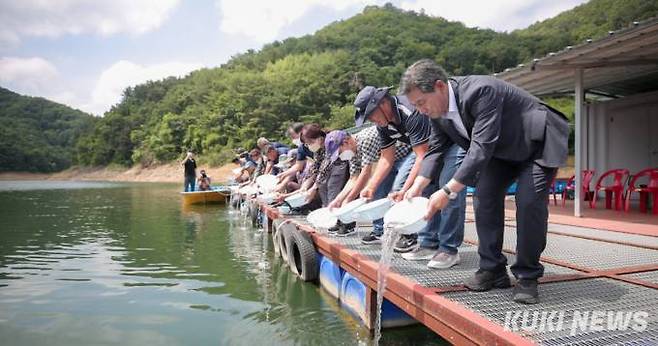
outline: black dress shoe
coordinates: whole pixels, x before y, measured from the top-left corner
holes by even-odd
[[[487,291],[493,288],[506,288],[511,287],[510,279],[507,273],[506,269],[499,271],[490,271],[479,269],[471,278],[467,279],[464,285],[469,289],[473,291]]]
[[[524,304],[536,304],[539,302],[538,293],[538,285],[537,280],[533,279],[522,279],[517,282],[514,288],[513,293],[513,301]]]

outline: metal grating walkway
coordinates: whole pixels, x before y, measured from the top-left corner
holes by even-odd
[[[637,273],[621,275],[623,277],[648,282],[653,284],[658,285],[658,270],[654,270],[656,271],[650,271]]]
[[[511,301],[512,289],[472,292],[464,290],[462,283],[477,270],[479,261],[476,246],[465,242],[460,248],[461,263],[447,271],[427,268],[427,261],[406,261],[398,254],[394,254],[391,269],[401,275],[388,278],[397,281],[398,306],[405,307],[407,312],[449,340],[456,334],[446,330],[447,325],[471,342],[479,344],[526,344],[530,342],[545,345],[658,345],[658,249],[651,248],[658,243],[658,237],[636,235],[571,226],[550,224],[547,245],[542,257],[546,281],[540,284],[540,303],[536,305],[522,305]],[[363,275],[376,285],[376,263],[380,257],[380,245],[365,245],[359,240],[372,229],[364,224],[357,233],[347,237],[329,236],[326,231],[307,229],[318,234],[316,246],[322,247],[325,254],[329,256],[346,251],[353,256],[357,252],[365,257],[351,257],[349,269]],[[509,264],[515,261],[516,233],[514,227],[505,227],[503,250]],[[465,225],[465,241],[477,243],[475,224],[469,221]],[[542,313],[545,322],[552,311],[555,316],[563,315],[560,329],[546,323],[541,327]],[[304,219],[296,216],[294,222],[308,226]],[[515,323],[507,323],[515,313],[519,316]],[[595,323],[588,315],[595,313],[599,316]],[[637,316],[645,325],[637,324]],[[436,319],[443,321],[437,325]]]
[[[615,268],[658,264],[658,250],[647,249],[631,246],[553,234],[549,233],[547,237],[547,245],[541,259],[549,259],[577,266],[583,268],[590,268],[594,270],[607,270]],[[516,232],[514,228],[505,226],[503,250],[514,251],[516,247]],[[478,239],[475,228],[475,224],[465,224],[465,239],[475,243]]]
[[[654,237],[634,234],[624,233],[612,231],[602,230],[557,224],[549,224],[548,229],[549,232],[557,232],[565,234],[595,239],[599,239],[614,242],[620,242],[645,247],[652,247],[658,249],[658,237]]]
[[[516,328],[518,333],[528,337],[543,345],[591,345],[632,344],[649,345],[658,340],[658,291],[648,288],[610,279],[603,278],[542,284],[540,287],[541,303],[533,306],[524,306],[511,301],[511,289],[482,292],[455,292],[445,293],[444,296],[480,313],[491,321],[509,329]],[[593,311],[614,312],[622,312],[623,315],[648,312],[646,329],[639,331],[633,320],[625,329],[620,325],[614,330],[610,330],[607,315],[603,324],[605,330],[597,331],[590,328],[581,329],[584,313]],[[557,310],[556,317],[562,312],[564,322],[560,330],[549,331],[548,322],[543,329],[532,319],[535,311],[549,313]],[[523,314],[526,310],[529,317],[524,320],[522,316],[514,321],[511,317],[519,311]],[[537,317],[537,321],[541,321],[542,317]]]
[[[479,268],[479,257],[475,246],[464,244],[460,249],[460,255],[461,259],[460,263],[449,270],[434,269],[427,267],[428,261],[408,261],[402,258],[400,254],[395,253],[390,264],[393,271],[408,277],[422,286],[430,288],[459,286]],[[326,235],[333,240],[342,244],[347,248],[355,250],[369,257],[374,261],[379,261],[381,245],[366,245],[361,243],[361,238],[370,232],[369,228],[365,230],[361,230],[356,234],[345,237],[337,237]],[[545,276],[549,277],[554,275],[577,274],[581,272],[568,268],[547,263],[543,263],[545,267]],[[516,257],[512,254],[506,254],[509,263],[514,263]]]

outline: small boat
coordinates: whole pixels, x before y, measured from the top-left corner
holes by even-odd
[[[183,204],[203,204],[210,203],[225,204],[227,199],[230,197],[230,190],[214,188],[214,189],[206,191],[180,192],[180,193],[183,198]]]

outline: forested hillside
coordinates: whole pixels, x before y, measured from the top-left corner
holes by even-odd
[[[59,171],[77,163],[74,153],[74,147],[81,135],[92,131],[98,119],[88,114],[42,98],[29,97],[20,95],[0,87],[0,171],[17,171],[48,172]]]
[[[401,74],[408,65],[421,58],[432,58],[441,63],[450,74],[489,74],[583,41],[629,25],[633,21],[646,19],[658,15],[658,0],[593,0],[585,4],[522,30],[506,33],[466,27],[461,23],[398,9],[390,5],[366,7],[363,12],[349,19],[330,24],[312,35],[269,43],[257,51],[249,51],[235,56],[221,67],[196,71],[185,77],[150,82],[125,90],[122,101],[116,105],[87,133],[77,142],[76,151],[80,164],[91,165],[151,163],[170,161],[179,157],[186,148],[193,148],[208,163],[219,163],[229,157],[233,147],[251,147],[260,135],[281,139],[286,125],[294,121],[317,121],[329,127],[348,127],[353,125],[353,99],[359,88],[367,84],[397,86]]]

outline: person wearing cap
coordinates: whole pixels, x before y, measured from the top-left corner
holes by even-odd
[[[349,191],[353,190],[354,185],[353,170],[353,159],[354,153],[349,151],[343,153],[341,149],[355,140],[346,132],[342,130],[337,130],[329,133],[325,141],[326,156],[329,163],[334,165],[330,174],[332,181],[328,184],[329,190],[326,201],[323,206],[331,208],[336,208],[340,207],[342,202]],[[329,233],[339,236],[346,236],[352,234],[357,223],[344,224],[339,220],[336,226],[329,229]]]
[[[336,154],[343,160],[348,160],[350,165],[349,169],[350,173],[350,178],[343,189],[333,200],[329,205],[330,208],[338,208],[359,197],[360,193],[366,185],[372,174],[375,165],[379,159],[380,155],[380,136],[375,126],[371,126],[353,135],[347,134],[340,146],[336,148]],[[411,151],[411,146],[405,143],[398,141],[395,145],[395,161],[405,158]],[[329,148],[327,148],[327,155],[335,155]],[[380,184],[380,186],[385,186],[388,184]]]
[[[516,262],[510,268],[517,281],[512,298],[517,303],[534,304],[539,301],[537,281],[545,272],[539,258],[546,245],[548,211],[547,202],[549,186],[559,167],[566,162],[568,151],[568,122],[565,116],[521,88],[491,76],[469,76],[448,78],[444,70],[432,60],[423,59],[410,66],[402,76],[399,89],[423,112],[432,118],[433,133],[429,151],[424,160],[420,174],[409,191],[409,196],[417,195],[421,190],[441,169],[446,152],[454,143],[467,150],[465,158],[450,180],[431,197],[426,218],[444,208],[454,196],[467,186],[475,186],[474,204],[476,229],[478,237],[479,270],[464,283],[467,288],[476,291],[510,287],[511,283],[507,271],[507,258],[502,253],[504,233],[504,205],[507,188],[517,180],[516,205]]]
[[[430,133],[430,127],[429,120],[415,109],[404,96],[394,96],[389,94],[390,88],[376,88],[372,86],[367,86],[360,91],[355,100],[354,105],[356,109],[355,116],[356,126],[362,126],[367,119],[375,124],[380,138],[380,157],[371,178],[360,193],[360,197],[368,199],[379,199],[387,196],[398,201],[411,186],[420,168],[420,163],[428,148]],[[427,243],[436,237],[437,226],[440,222],[440,214],[430,221],[425,229],[417,235],[406,235],[401,237],[394,247],[395,252],[409,252],[419,249],[418,237],[424,245],[432,246]],[[362,242],[366,244],[381,243],[380,238],[383,232],[383,220],[377,220],[372,232],[363,238]],[[412,146],[412,152],[400,159],[395,159],[395,143],[399,141]],[[434,185],[427,188],[428,195],[433,191]]]
[[[323,163],[321,164],[316,182],[323,207],[327,207],[343,189],[346,184],[349,177],[349,160],[340,157],[339,152],[339,148],[349,136],[344,130],[336,130],[328,133],[325,139],[325,147],[326,155]],[[342,224],[339,220],[337,225],[328,231],[338,236],[346,236],[354,233],[356,223]]]

